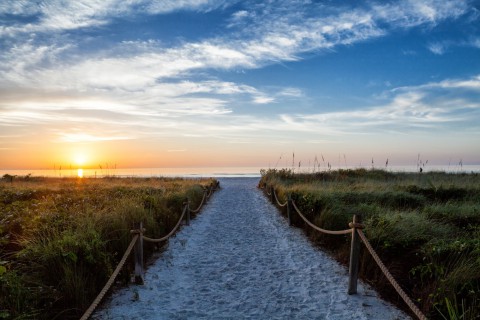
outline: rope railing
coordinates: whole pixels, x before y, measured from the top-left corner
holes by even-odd
[[[158,243],[166,240],[172,236],[179,227],[186,214],[187,216],[187,224],[189,224],[190,217],[189,216],[190,213],[198,213],[201,209],[207,200],[216,189],[219,185],[218,181],[214,189],[213,185],[208,186],[208,190],[209,191],[205,190],[200,205],[193,211],[190,207],[190,201],[188,200],[184,203],[184,207],[181,215],[177,223],[174,228],[170,232],[170,233],[163,237],[158,239],[155,239],[142,235],[143,240],[154,243]]]
[[[191,209],[190,206],[190,202],[188,202],[188,210],[193,213],[198,213],[203,205],[206,199],[207,193],[208,192],[204,191],[203,196],[201,202],[197,208],[198,209]]]
[[[148,242],[155,243],[163,242],[172,236],[176,231],[179,227],[184,218],[188,208],[188,204],[185,204],[181,215],[178,221],[174,227],[168,234],[163,237],[156,239],[148,237],[142,234],[143,241],[144,240]]]
[[[198,213],[203,205],[205,201],[207,201],[211,196],[214,191],[216,191],[219,185],[219,184],[218,180],[214,187],[213,184],[208,187],[204,190],[203,198],[202,198],[201,202],[197,208],[198,209],[191,209],[190,207],[190,203],[188,200],[188,211],[192,213]]]
[[[320,228],[309,221],[301,212],[296,205],[294,201],[292,201],[292,203],[293,207],[298,214],[309,226],[318,231],[323,233],[335,235],[339,235],[352,233],[352,230],[354,229],[349,229],[334,231]]]
[[[340,230],[336,231],[323,229],[310,222],[303,214],[289,195],[286,203],[282,205],[279,200],[273,187],[270,188],[271,192],[268,192],[269,188],[266,186],[263,188],[273,203],[277,203],[280,207],[287,206],[287,214],[290,226],[291,225],[290,208],[291,206],[305,223],[317,231],[327,234],[335,235],[352,234],[351,248],[350,253],[348,294],[357,294],[358,271],[360,255],[360,245],[362,241],[367,249],[390,283],[415,315],[421,320],[426,320],[426,317],[403,290],[391,274],[371,245],[362,230],[364,226],[361,222],[361,216],[355,215],[353,217],[353,221],[349,223],[350,229]]]
[[[275,189],[273,189],[272,192],[274,195],[274,197],[276,201],[278,206],[283,207],[287,205],[288,204],[288,200],[283,203],[284,204],[280,203],[280,202],[275,191]]]
[[[207,197],[207,199],[210,198],[210,197],[214,191],[216,191],[219,187],[219,181],[217,181],[214,187],[213,183],[210,187],[209,193]]]
[[[190,210],[188,198],[184,204],[181,216],[175,226],[168,234],[163,237],[158,239],[154,239],[143,235],[145,231],[141,222],[138,224],[138,228],[131,230],[130,232],[133,236],[131,241],[125,252],[117,266],[105,285],[92,303],[79,320],[86,320],[90,317],[113,284],[116,278],[125,264],[126,260],[134,248],[135,266],[135,282],[138,284],[143,284],[143,241],[154,243],[158,243],[167,240],[176,232],[184,218],[187,217],[186,222],[189,223],[190,217],[190,212],[198,213],[211,195],[219,186],[218,180],[214,188],[212,184],[209,188],[209,191],[205,190],[202,200],[198,208],[194,210]]]
[[[90,306],[79,320],[87,320],[91,315],[103,298],[108,290],[110,289],[116,278],[123,267],[135,244],[139,238],[139,236],[137,233],[132,239],[128,247],[119,263],[105,285]]]
[[[383,263],[380,258],[371,245],[362,230],[358,229],[357,228],[357,232],[365,246],[387,279],[392,285],[401,297],[411,310],[418,318],[422,320],[426,320],[427,318],[413,302],[410,298],[400,286]]]

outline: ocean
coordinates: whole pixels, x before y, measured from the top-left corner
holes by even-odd
[[[0,177],[6,174],[20,176],[25,176],[29,174],[33,176],[58,177],[77,177],[81,174],[84,177],[103,177],[107,176],[124,177],[189,177],[193,178],[198,177],[260,177],[260,173],[261,167],[188,167],[184,168],[114,168],[107,169],[103,168],[83,169],[78,168],[58,169],[38,169],[32,170],[24,169],[20,170],[4,169],[0,169]],[[451,173],[480,173],[480,165],[452,165],[436,166],[432,165],[423,167],[423,172],[439,171],[443,171]],[[418,172],[418,168],[413,165],[408,166],[390,166],[385,170],[393,172]],[[313,172],[314,168],[295,168],[295,172]],[[359,168],[358,166],[346,167],[332,167],[332,170],[339,169],[352,169]],[[315,171],[325,171],[327,168],[316,168]],[[375,169],[386,169],[377,167]],[[365,167],[364,168],[369,169],[372,167]]]

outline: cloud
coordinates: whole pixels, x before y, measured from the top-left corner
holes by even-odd
[[[435,25],[444,20],[449,19],[455,19],[465,14],[469,9],[469,5],[468,1],[453,1],[431,0],[424,1],[408,0],[388,4],[374,5],[372,6],[374,15],[378,18],[379,21],[383,21],[395,27],[405,28],[409,28],[425,24]]]
[[[160,47],[152,47],[150,51],[130,54],[118,57],[111,57],[109,52],[105,57],[84,58],[76,63],[68,60],[58,61],[57,56],[73,46],[67,44],[60,47],[55,45],[34,46],[29,42],[19,46],[14,46],[7,51],[4,57],[0,59],[0,66],[5,76],[4,81],[8,81],[26,86],[41,87],[47,86],[59,89],[74,89],[78,90],[123,88],[127,90],[135,90],[154,85],[159,79],[177,77],[188,74],[190,71],[208,68],[229,69],[236,67],[254,67],[254,62],[252,58],[241,52],[222,44],[214,44],[207,42],[187,44],[182,47],[165,49]],[[117,52],[122,52],[119,47]]]
[[[236,11],[236,12],[232,14],[231,21],[232,19],[233,23],[238,23],[238,22],[243,20],[249,16],[249,12],[245,10],[239,10],[241,11]]]
[[[438,86],[440,88],[444,88],[451,89],[449,88],[460,89],[465,89],[477,91],[477,93],[480,93],[480,76],[476,76],[469,79],[463,80],[446,80],[441,82],[437,84],[430,84],[425,86],[428,87],[432,87],[434,88]]]
[[[57,142],[96,142],[116,140],[183,136],[191,138],[220,140],[229,143],[245,143],[271,139],[281,144],[300,139],[318,143],[332,143],[339,137],[345,136],[354,137],[373,134],[396,135],[436,132],[442,134],[465,132],[475,133],[479,131],[480,115],[480,104],[476,98],[480,92],[480,76],[465,79],[448,79],[416,86],[395,88],[389,91],[385,103],[352,110],[332,112],[270,114],[266,116],[254,114],[220,113],[214,114],[208,109],[189,108],[186,103],[155,109],[149,102],[145,109],[126,108],[114,114],[114,105],[110,109],[111,115],[100,116],[89,110],[50,110],[30,108],[28,112],[11,110],[0,117],[1,121],[21,120],[31,135],[40,121],[49,124],[51,138]],[[213,82],[205,85],[208,90],[216,90],[222,84]],[[98,134],[98,126],[102,126],[102,133]],[[14,129],[10,135],[16,135]],[[185,148],[171,149],[169,150],[181,150]],[[125,112],[125,117],[118,117]],[[188,87],[193,83],[185,83]]]
[[[85,27],[102,25],[108,23],[108,17],[126,8],[122,5],[122,1],[101,1],[63,2],[55,0],[40,4],[33,4],[29,1],[12,1],[4,2],[0,7],[0,14],[8,14],[11,12],[21,17],[35,17],[33,22],[24,23],[18,22],[0,27],[0,35],[13,37],[20,33],[27,33],[69,30]],[[114,10],[115,7],[119,9]]]
[[[455,39],[457,40],[445,40],[441,42],[437,42],[428,44],[427,47],[431,52],[437,55],[443,55],[449,48],[454,47],[466,47],[479,48],[480,50],[480,38],[471,38],[467,40]]]
[[[478,75],[465,79],[448,79],[437,82],[428,83],[414,87],[400,87],[392,90],[392,92],[415,91],[429,90],[438,89],[459,89],[470,90],[474,92],[480,92],[480,75]]]
[[[480,50],[480,38],[474,38],[469,41],[469,42],[471,45],[472,46],[476,48],[479,48]]]
[[[144,1],[142,2],[150,3],[146,5],[147,12],[151,14],[162,14],[180,10],[188,10],[209,11],[228,6],[233,4],[236,1],[216,0],[157,0],[155,1]]]
[[[280,90],[279,91],[277,94],[279,96],[292,97],[297,98],[305,96],[301,89],[297,88],[289,87],[288,88],[284,88]]]
[[[377,3],[340,10],[336,10],[323,6],[310,6],[296,2],[258,6],[254,6],[255,14],[244,12],[234,14],[235,20],[239,20],[240,26],[246,29],[245,33],[254,34],[256,39],[246,43],[242,51],[247,53],[258,61],[266,60],[273,61],[290,61],[299,59],[299,54],[315,50],[330,49],[339,45],[349,45],[388,34],[390,30],[411,28],[423,25],[433,26],[447,19],[455,19],[468,12],[468,1],[424,1],[420,2],[411,0],[387,4]]]
[[[6,1],[0,4],[0,15],[11,14],[21,17],[29,18],[34,17],[33,22],[23,23],[19,22],[8,25],[0,26],[0,35],[13,37],[19,33],[46,32],[70,30],[89,27],[98,27],[110,23],[112,19],[119,17],[131,16],[141,14],[164,14],[180,10],[192,10],[207,11],[222,7],[229,5],[225,0],[158,0],[154,1],[142,0],[122,1],[124,0],[94,0],[72,1],[52,0],[42,3],[33,3],[27,0],[17,0],[15,1]]]
[[[446,49],[446,45],[441,43],[430,43],[427,47],[431,52],[437,55],[442,55],[445,53]]]
[[[68,44],[55,45],[57,44],[36,44],[32,41],[29,41],[15,45],[4,51],[0,59],[0,72],[1,76],[0,83],[9,83],[18,84],[26,87],[32,85],[29,83],[35,80],[30,73],[33,71],[37,71],[41,67],[49,67],[50,65],[52,71],[56,71],[56,67],[54,64],[65,50],[67,50],[72,47]]]
[[[75,143],[82,142],[90,142],[109,141],[124,140],[128,140],[133,139],[133,137],[119,136],[97,136],[85,133],[62,133],[64,134],[60,134],[59,142]]]
[[[476,128],[480,119],[480,102],[475,98],[480,92],[480,76],[476,76],[469,79],[450,79],[438,82],[428,83],[420,86],[396,88],[390,91],[391,95],[387,104],[349,111],[302,115],[283,115],[282,120],[292,126],[310,128],[321,127],[330,129],[332,133],[344,134],[346,133],[355,134],[379,132],[390,132],[421,131],[442,128],[448,130],[463,130],[467,128]],[[465,95],[465,91],[471,93],[471,95]],[[349,128],[344,131],[340,128]]]
[[[22,75],[21,70],[28,71],[27,67],[36,68],[35,78],[40,78],[39,83],[66,83],[75,78],[80,89],[89,86],[103,88],[130,86],[135,85],[139,87],[151,84],[160,78],[182,76],[192,71],[204,69],[216,69],[229,70],[241,68],[251,69],[282,61],[297,61],[302,53],[318,50],[328,50],[339,45],[348,45],[385,35],[389,28],[408,28],[424,24],[434,24],[448,18],[456,18],[467,11],[466,3],[462,1],[433,1],[423,2],[408,1],[392,4],[385,4],[339,12],[332,11],[328,14],[309,16],[309,10],[315,11],[315,6],[298,6],[292,11],[287,10],[295,4],[265,4],[253,15],[244,10],[234,13],[235,18],[250,19],[248,26],[227,36],[186,43],[178,47],[164,48],[158,42],[132,42],[122,43],[108,51],[95,53],[79,61],[73,50],[68,53],[76,60],[70,60],[63,52],[76,46],[73,41],[59,44],[36,43],[32,38],[25,43],[16,44],[6,50],[7,54],[1,62],[10,80],[23,81],[31,75]],[[189,1],[140,1],[126,2],[117,0],[101,1],[72,2],[62,5],[54,1],[42,6],[28,6],[28,2],[17,4],[5,4],[1,7],[0,12],[12,11],[39,15],[37,23],[18,24],[20,28],[26,28],[25,32],[48,32],[54,30],[67,30],[89,26],[105,25],[114,17],[146,12],[150,14],[168,12],[179,9],[214,8],[225,5],[224,1],[193,0]],[[440,52],[438,45],[432,45],[433,52]],[[18,69],[4,67],[13,63]],[[103,76],[112,72],[117,72],[112,76]],[[47,74],[48,79],[40,79]],[[49,65],[49,61],[58,63]]]
[[[265,96],[261,95],[258,95],[253,98],[253,103],[258,104],[267,104],[271,103],[276,100],[272,97]]]

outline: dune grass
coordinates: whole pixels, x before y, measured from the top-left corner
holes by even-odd
[[[366,227],[364,231],[372,244],[396,278],[425,313],[432,319],[478,319],[480,315],[480,174],[453,174],[442,172],[420,173],[394,173],[381,170],[343,170],[305,174],[294,174],[289,169],[262,171],[261,185],[273,185],[282,202],[290,193],[300,209],[309,219],[320,227],[333,230],[346,229],[354,214],[361,214]],[[314,231],[303,223],[298,216],[293,216],[293,224],[303,228],[312,240],[330,250],[342,262],[348,262],[349,237],[324,235]],[[403,305],[367,252],[362,250],[360,275],[374,285],[386,296]]]
[[[163,236],[173,228],[180,216],[185,198],[189,198],[193,207],[198,206],[202,199],[204,187],[212,183],[213,179],[131,178],[47,178],[27,176],[0,180],[0,319],[77,319],[89,305],[103,286],[123,254],[131,239],[130,231],[134,223],[143,221],[147,236],[155,238]],[[132,264],[127,262],[127,267],[120,277],[120,282],[128,282]],[[144,246],[147,254],[153,251],[152,246]]]

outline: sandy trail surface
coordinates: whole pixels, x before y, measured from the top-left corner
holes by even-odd
[[[380,319],[410,319],[405,314],[377,297],[376,292],[359,282],[358,295],[347,295],[348,274],[346,269],[324,253],[312,245],[300,230],[288,226],[285,220],[256,187],[259,178],[225,178],[221,180],[221,189],[215,193],[200,215],[188,226],[183,227],[169,242],[168,246],[157,261],[148,268],[145,277],[145,284],[141,286],[132,285],[115,293],[100,310],[94,314],[94,319]]]

